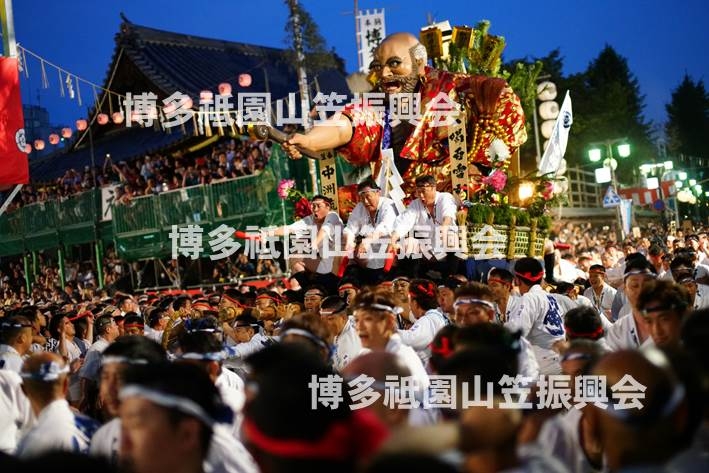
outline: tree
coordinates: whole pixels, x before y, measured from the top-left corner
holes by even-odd
[[[302,34],[303,51],[305,55],[305,67],[309,74],[315,74],[323,70],[330,69],[336,69],[344,74],[344,61],[332,50],[328,50],[326,42],[320,33],[317,24],[307,10],[298,2],[295,7],[299,16]],[[286,24],[285,29],[287,36],[285,40],[291,49],[288,52],[290,62],[296,67],[297,61],[295,51],[293,47],[294,43],[294,38],[293,23],[289,20]],[[290,1],[286,0],[286,4],[289,5]]]
[[[709,148],[706,143],[706,138],[709,134],[709,96],[702,80],[694,82],[686,73],[683,80],[672,93],[672,98],[670,103],[666,105],[668,120],[665,127],[668,143],[668,149],[671,153],[697,157],[709,157]]]
[[[612,139],[626,137],[632,148],[631,157],[622,160],[615,156],[619,163],[617,174],[620,182],[631,183],[634,179],[640,164],[653,158],[656,152],[651,140],[651,124],[643,117],[644,97],[641,93],[637,79],[630,71],[626,60],[607,44],[597,58],[592,61],[585,72],[568,77],[563,85],[571,91],[574,110],[574,124],[571,130],[567,158],[570,164],[584,165],[588,163],[587,151],[590,143]]]

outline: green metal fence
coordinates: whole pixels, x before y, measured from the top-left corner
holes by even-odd
[[[115,241],[120,257],[129,260],[169,256],[171,252],[171,242],[169,236],[173,226],[200,225],[204,235],[223,224],[238,230],[244,230],[250,226],[282,225],[292,220],[292,206],[282,203],[276,192],[278,182],[290,174],[290,162],[278,146],[274,146],[267,168],[258,175],[242,177],[202,186],[195,186],[162,193],[158,195],[133,198],[129,204],[112,205],[112,222],[100,221],[101,210],[101,189],[91,190],[63,200],[27,205],[20,209],[0,216],[0,257],[28,252],[93,242],[99,239],[105,242]]]

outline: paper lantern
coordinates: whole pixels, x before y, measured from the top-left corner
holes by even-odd
[[[70,139],[73,133],[73,132],[71,128],[66,127],[61,129],[61,136],[66,139]]]
[[[24,152],[27,154],[30,154],[32,151],[32,145],[28,144],[25,144],[24,148]]]
[[[220,95],[231,95],[232,91],[232,87],[230,83],[225,82],[219,84],[218,89]]]
[[[45,147],[45,143],[43,140],[39,139],[34,141],[34,146],[36,150],[40,151],[44,149]]]
[[[243,73],[238,76],[238,80],[239,86],[244,87],[249,87],[252,83],[252,79],[251,75],[247,73]]]
[[[538,84],[537,89],[537,98],[541,101],[547,101],[554,100],[557,95],[557,90],[556,86],[553,82],[545,81]]]
[[[59,135],[55,133],[53,133],[49,135],[48,139],[49,143],[53,145],[57,145],[59,143],[60,139]]]
[[[552,101],[547,101],[540,104],[539,109],[539,114],[542,120],[554,120],[558,117],[560,110],[559,106],[556,102]]]
[[[200,101],[203,102],[212,102],[213,100],[213,92],[212,92],[208,90],[204,90],[200,92]]]
[[[76,121],[76,127],[78,131],[83,131],[87,129],[88,125],[87,121],[84,119],[80,119]]]
[[[176,108],[176,107],[175,103],[171,103],[173,102],[169,103],[163,107],[163,112],[165,115],[169,115],[175,112]]]
[[[124,119],[124,116],[122,112],[114,112],[111,117],[114,124],[119,124],[123,123]]]
[[[103,113],[99,113],[97,117],[97,121],[99,124],[100,125],[104,125],[108,123],[109,122],[109,118],[107,114]]]

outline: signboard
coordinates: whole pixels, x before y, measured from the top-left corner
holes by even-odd
[[[609,208],[619,206],[621,203],[621,199],[617,192],[614,190],[613,186],[609,186],[603,199],[603,208]]]
[[[375,9],[372,13],[368,10],[358,12],[356,20],[358,25],[358,52],[360,59],[360,72],[368,73],[370,65],[374,57],[374,51],[382,41],[386,35],[384,13],[384,9],[378,10]]]

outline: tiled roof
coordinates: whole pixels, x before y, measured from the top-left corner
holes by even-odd
[[[116,36],[116,45],[104,86],[120,93],[130,92],[139,93],[149,90],[132,90],[133,68],[137,68],[161,99],[177,91],[188,94],[198,104],[200,90],[208,89],[215,92],[220,82],[230,82],[234,95],[244,92],[270,92],[272,101],[287,97],[289,93],[299,91],[296,70],[289,64],[287,52],[281,49],[200,37],[159,30],[133,24],[124,18],[120,31]],[[112,125],[100,126],[93,123],[95,164],[100,166],[106,153],[110,153],[114,161],[127,160],[174,145],[180,138],[187,139],[192,135],[183,136],[177,128],[170,133],[152,129],[119,129]],[[31,178],[39,180],[60,176],[68,168],[82,169],[90,163],[89,141],[86,131],[70,151],[31,163]],[[315,82],[323,93],[349,94],[344,72],[333,69],[310,76],[311,100],[315,92]],[[251,87],[243,88],[238,85],[238,75],[247,72],[253,77]],[[238,103],[233,99],[235,109]]]

